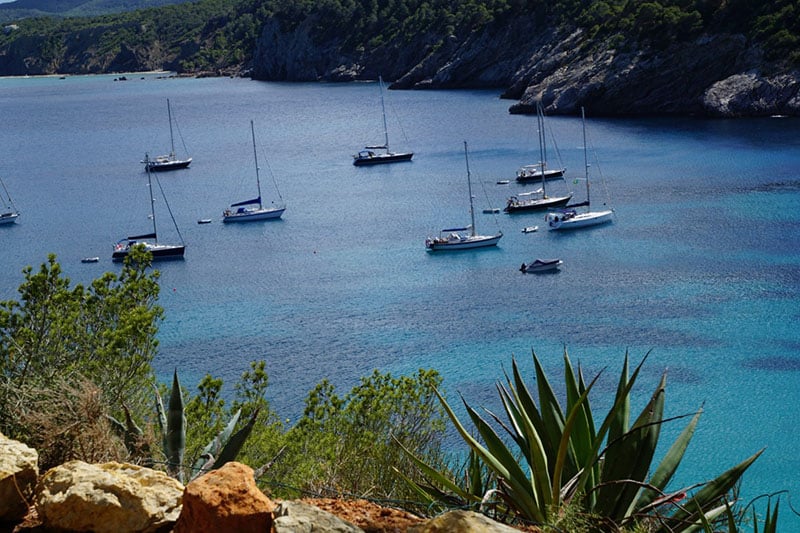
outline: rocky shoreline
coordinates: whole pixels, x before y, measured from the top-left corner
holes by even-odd
[[[388,44],[370,51],[348,53],[339,42],[315,43],[307,25],[301,24],[285,33],[278,24],[266,24],[257,43],[250,74],[254,79],[297,81],[348,81],[377,78],[380,72],[386,79],[395,80],[391,89],[497,88],[503,91],[501,98],[519,100],[509,108],[509,113],[534,114],[537,101],[542,102],[546,113],[553,115],[579,114],[581,106],[588,108],[593,116],[693,116],[731,118],[781,115],[800,116],[800,71],[766,61],[760,49],[750,44],[744,36],[727,34],[705,35],[690,42],[674,43],[664,49],[618,49],[607,43],[589,43],[580,30],[567,33],[546,29],[540,32],[528,31],[534,21],[519,19],[506,25],[488,26],[463,38],[452,36],[439,43],[434,36],[419,36],[419,45],[410,49]]]
[[[347,42],[347,33],[331,32],[327,37],[319,35],[318,28],[325,23],[315,11],[295,24],[286,25],[273,18],[262,25],[249,60],[200,71],[183,68],[194,48],[180,49],[158,39],[135,48],[124,45],[118,50],[98,51],[95,35],[66,34],[61,56],[44,62],[40,50],[48,37],[44,35],[12,41],[0,51],[0,75],[88,74],[168,70],[191,76],[242,76],[264,81],[339,82],[382,79],[391,81],[391,89],[421,90],[495,88],[503,98],[517,101],[509,105],[509,113],[533,114],[538,101],[549,115],[578,115],[582,106],[593,116],[689,116],[731,118],[781,115],[800,116],[800,70],[790,64],[767,60],[762,50],[741,34],[714,33],[660,47],[620,39],[592,40],[580,29],[543,25],[531,15],[489,24],[462,35],[435,32],[401,37],[369,47]]]
[[[520,530],[493,521],[483,515],[468,511],[450,511],[431,519],[424,519],[399,509],[384,507],[362,500],[349,501],[330,499],[278,501],[270,499],[257,487],[253,469],[233,461],[194,479],[185,486],[163,472],[135,465],[115,462],[91,464],[80,461],[70,461],[38,475],[38,452],[22,443],[0,435],[0,530],[17,533],[49,531],[111,533],[155,532],[198,533],[211,531],[293,533],[365,533],[418,533],[482,531],[488,533],[516,533]]]

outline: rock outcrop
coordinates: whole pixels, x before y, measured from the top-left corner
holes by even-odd
[[[36,509],[43,525],[47,528],[58,530],[118,533],[131,532],[153,532],[172,525],[177,519],[181,509],[181,499],[184,487],[176,480],[161,472],[133,465],[113,462],[94,465],[78,461],[71,461],[46,472],[39,481],[36,490]]]
[[[38,477],[38,453],[33,449],[18,441],[7,438],[0,432],[0,522],[8,522],[18,520],[24,517],[28,511]]]
[[[241,533],[270,531],[272,526],[272,513],[275,506],[256,486],[253,469],[243,464],[231,461],[218,469],[207,473],[188,484],[183,495],[183,508],[174,529],[174,533],[187,533],[203,531],[224,531]]]
[[[800,73],[766,61],[758,47],[751,44],[742,34],[708,34],[689,42],[676,42],[660,50],[626,43],[618,49],[610,42],[590,42],[580,30],[555,29],[532,16],[491,24],[464,36],[416,35],[414,43],[384,43],[373,49],[349,50],[342,39],[314,40],[315,22],[311,17],[285,30],[277,21],[265,24],[255,49],[252,74],[255,79],[295,81],[343,81],[378,78],[393,80],[392,89],[504,88],[503,98],[520,100],[509,108],[510,113],[534,113],[537,100],[542,102],[547,114],[576,114],[585,106],[593,116],[689,115],[722,117],[763,116],[775,114],[800,115]]]

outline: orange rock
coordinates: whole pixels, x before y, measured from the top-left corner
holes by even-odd
[[[225,531],[241,533],[252,532],[264,533],[271,530],[275,504],[260,491],[256,485],[253,470],[244,464],[231,462],[192,481],[187,485],[183,495],[183,508],[174,529],[174,533],[187,533],[217,531]]]

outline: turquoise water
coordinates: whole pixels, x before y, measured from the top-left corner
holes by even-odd
[[[432,367],[442,372],[448,394],[462,393],[472,404],[497,407],[494,385],[514,356],[529,370],[531,349],[542,358],[553,381],[559,382],[564,347],[589,378],[603,370],[595,400],[601,407],[613,387],[626,350],[635,362],[650,353],[637,393],[640,408],[666,370],[668,415],[705,410],[678,481],[688,483],[712,477],[766,446],[744,481],[744,498],[779,490],[800,494],[797,416],[800,399],[800,133],[797,120],[599,119],[587,108],[593,200],[615,208],[612,225],[563,234],[545,232],[542,214],[487,215],[482,208],[503,207],[506,196],[526,189],[513,182],[515,168],[539,159],[535,117],[511,116],[495,91],[389,92],[387,99],[392,146],[416,151],[413,163],[355,168],[350,159],[363,145],[383,140],[377,84],[278,84],[236,79],[164,79],[136,75],[121,83],[110,76],[0,80],[0,172],[23,215],[17,225],[0,228],[0,299],[15,298],[24,265],[40,265],[52,251],[74,282],[86,282],[115,267],[109,259],[114,241],[149,227],[146,182],[139,160],[168,150],[166,98],[170,99],[182,139],[194,161],[190,169],[159,176],[187,245],[186,261],[161,264],[164,319],[157,370],[166,377],[176,366],[188,385],[208,373],[225,378],[230,387],[252,360],[265,359],[270,376],[269,399],[285,419],[299,416],[306,393],[325,377],[344,391],[375,368],[397,374]],[[469,223],[463,141],[468,141],[479,232],[504,231],[499,248],[449,254],[426,254],[423,241],[442,227]],[[249,122],[254,119],[266,198],[275,198],[272,176],[289,208],[280,221],[224,226],[219,217],[227,204],[253,195],[255,185]],[[576,117],[547,117],[556,145],[568,177],[560,186],[584,195],[581,123]],[[518,265],[538,257],[560,257],[565,263],[557,275],[521,275]],[[166,213],[158,213],[162,236],[173,237]],[[80,264],[84,256],[101,256],[98,264]],[[539,233],[521,233],[529,225],[540,225]],[[680,423],[667,429],[668,437],[682,429]]]

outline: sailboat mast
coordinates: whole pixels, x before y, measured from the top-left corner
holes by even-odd
[[[543,111],[541,103],[537,103],[537,124],[539,136],[540,156],[541,188],[542,186],[542,198],[546,198],[545,162],[546,158],[544,144],[544,126]]]
[[[255,139],[254,128],[254,124],[251,119],[251,131],[253,147],[254,154],[254,158],[256,170],[256,175],[258,194],[258,202],[259,208],[262,208],[261,192],[259,170],[259,166],[257,156],[257,151]]]
[[[471,230],[470,232],[472,236],[476,236],[475,222],[473,202],[473,198],[471,186],[471,177],[470,173],[468,157],[467,143],[468,142],[464,141],[464,146],[466,169],[467,173],[468,187],[470,210],[470,214],[471,224],[470,226]]]
[[[170,101],[171,100],[167,99],[169,124],[170,134],[171,147],[170,156],[173,157],[175,152],[174,147],[173,126],[171,116],[171,112]]]
[[[590,205],[590,195],[589,172],[589,168],[588,159],[585,121],[585,112],[583,107],[581,107],[582,119],[583,133],[584,155],[585,172],[586,188],[586,200],[587,206]]]
[[[152,186],[150,166],[147,163],[145,166],[148,179],[148,190],[150,198],[151,210],[151,216],[153,227],[153,233],[155,236],[155,243],[158,244],[158,240],[156,222],[153,193]],[[148,162],[149,160],[149,154],[146,154],[145,161]]]
[[[385,141],[384,146],[387,151],[389,150],[388,130],[386,116],[384,99],[383,90],[383,85],[382,78],[383,77],[379,76],[379,81],[381,100],[383,121],[384,133]]]

